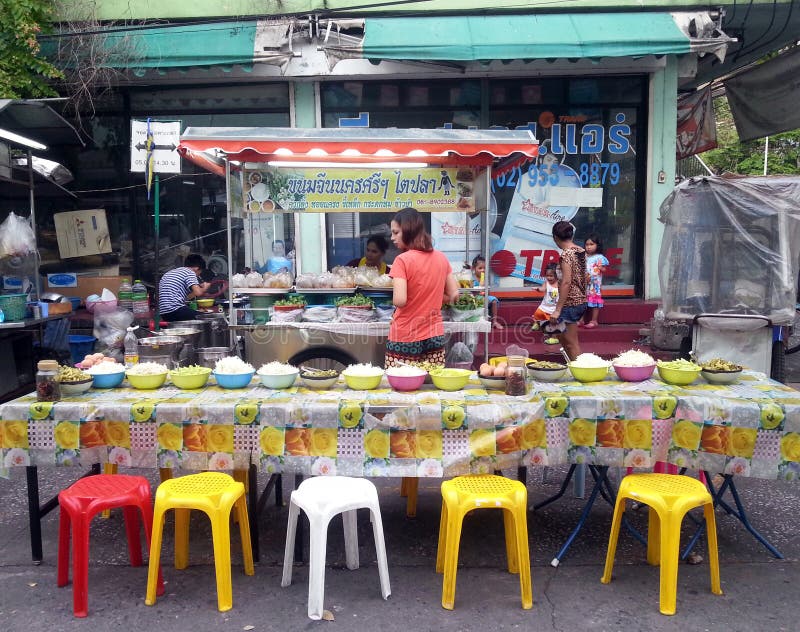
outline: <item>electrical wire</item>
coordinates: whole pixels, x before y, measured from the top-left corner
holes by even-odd
[[[70,192],[76,194],[102,193],[115,192],[136,189],[147,186],[146,182],[138,184],[102,189],[80,190],[74,190]],[[210,172],[198,172],[200,173],[176,174],[160,179],[162,183],[178,178],[183,178],[208,175],[218,175]]]

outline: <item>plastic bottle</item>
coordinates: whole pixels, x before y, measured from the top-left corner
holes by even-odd
[[[138,345],[138,339],[134,332],[139,326],[128,326],[124,341],[124,362],[126,367],[129,368],[139,362]]]
[[[120,309],[124,309],[130,311],[133,309],[133,291],[131,283],[127,278],[123,278],[118,291],[118,305]]]
[[[134,314],[148,313],[150,311],[149,306],[148,294],[146,286],[139,280],[135,280],[132,287],[132,310]]]

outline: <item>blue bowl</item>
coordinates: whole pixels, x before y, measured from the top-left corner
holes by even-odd
[[[121,371],[116,373],[100,374],[93,375],[93,388],[98,388],[98,389],[118,387],[123,381],[125,377],[125,371]]]
[[[214,372],[213,374],[217,383],[221,388],[232,389],[246,388],[251,382],[255,372],[252,372],[241,374],[223,374]]]
[[[77,311],[80,307],[82,300],[80,297],[76,297],[70,296],[71,297],[67,297],[71,303],[72,305],[73,311]]]

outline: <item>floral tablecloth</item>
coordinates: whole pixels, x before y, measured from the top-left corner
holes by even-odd
[[[259,385],[241,390],[224,390],[214,385],[194,392],[165,387],[151,392],[126,388],[93,391],[52,404],[37,402],[32,394],[0,406],[0,463],[5,467],[32,465],[82,465],[110,462],[125,466],[223,470],[256,464],[265,472],[290,471],[315,474],[440,477],[526,465],[582,463],[616,466],[649,467],[657,460],[691,468],[764,478],[793,480],[800,476],[800,393],[756,373],[746,373],[740,383],[730,386],[709,385],[699,379],[689,387],[672,387],[656,379],[632,385],[611,379],[589,385],[576,382],[534,383],[527,396],[513,397],[483,389],[475,377],[465,390],[449,393],[431,390],[400,394],[387,388],[373,391],[287,389],[274,391]]]

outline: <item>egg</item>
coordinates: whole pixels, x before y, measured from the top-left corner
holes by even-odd
[[[493,372],[493,376],[496,377],[506,377],[506,363],[502,363],[494,368]]]
[[[488,377],[493,375],[493,367],[487,363],[482,363],[479,368],[479,373],[481,376]]]

